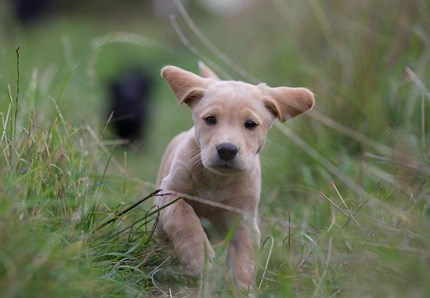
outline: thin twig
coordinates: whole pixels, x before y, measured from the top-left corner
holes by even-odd
[[[258,286],[258,289],[260,289],[266,274],[269,262],[269,260],[270,260],[274,245],[274,237],[272,236],[268,236],[263,243],[261,247],[263,248],[268,240],[270,239],[271,241],[271,243],[269,251],[264,268],[262,276],[260,282]]]
[[[391,155],[394,149],[381,143],[380,143],[369,138],[355,129],[349,127],[330,118],[316,110],[312,110],[307,113],[307,115],[323,124],[324,125],[339,132],[348,137],[360,143],[373,148],[382,154]]]
[[[151,212],[144,217],[138,220],[125,228],[110,236],[108,239],[111,239],[119,235],[120,234],[136,225],[138,223],[145,220],[150,217],[156,214],[158,215],[158,213],[162,210],[175,203],[179,200],[184,199],[181,197],[177,197],[177,198],[170,202]],[[148,220],[143,223],[143,225],[144,225],[150,222],[152,220]]]
[[[229,211],[243,215],[246,217],[255,218],[257,215],[240,208],[232,207],[232,206],[217,202],[204,199],[186,194],[172,191],[166,194],[161,194],[164,195],[172,195],[200,203],[214,207]]]
[[[19,63],[20,59],[20,55],[19,50],[20,52],[20,48],[19,45],[16,49],[16,61],[17,79],[16,83],[17,85],[16,89],[15,106],[14,120],[13,133],[13,143],[15,147],[16,143],[15,145],[16,138],[16,131],[17,119],[19,107],[20,84],[20,65]]]
[[[426,131],[425,129],[426,125],[426,120],[425,115],[426,117],[425,108],[425,98],[424,94],[422,94],[421,103],[421,143],[424,149],[427,143],[426,140]]]
[[[150,275],[153,285],[161,292],[166,296],[169,296],[166,292],[161,289],[155,281],[154,276],[155,274],[161,270],[160,267],[166,263],[171,257],[172,256],[168,256],[164,261],[148,274],[149,275]],[[170,295],[171,297],[171,293],[169,288]]]
[[[180,0],[173,0],[179,12],[186,23],[194,34],[206,47],[208,49],[217,57],[238,74],[244,78],[250,81],[255,82],[261,82],[258,79],[250,75],[247,71],[242,68],[231,59],[214,45],[199,29],[188,14],[186,10],[182,4]]]
[[[170,16],[170,21],[176,33],[183,44],[195,55],[201,60],[204,61],[212,68],[216,69],[217,73],[222,75],[222,77],[227,78],[229,78],[229,75],[220,68],[213,62],[207,57],[190,42],[180,27],[176,20],[176,17],[173,15]]]
[[[358,226],[362,233],[366,234],[362,228],[361,227],[357,220],[355,219],[354,214],[348,206],[344,200],[338,189],[332,180],[331,183],[337,194],[346,208],[347,208],[349,214],[351,218],[356,224]]]
[[[327,200],[335,207],[355,223],[363,234],[366,235],[365,231],[363,230],[359,224],[352,215],[350,211],[346,211],[341,208],[329,198],[323,193],[320,194]]]
[[[115,221],[120,217],[126,213],[130,211],[143,202],[152,197],[157,196],[172,196],[176,197],[174,200],[164,205],[149,213],[142,218],[125,228],[110,236],[109,239],[114,237],[129,229],[133,226],[142,221],[158,213],[162,210],[177,202],[178,200],[183,199],[196,202],[207,205],[213,207],[225,210],[239,214],[243,216],[248,219],[256,218],[256,219],[285,227],[290,228],[290,222],[286,222],[275,218],[261,217],[261,219],[258,215],[240,208],[233,207],[222,203],[211,201],[179,192],[168,192],[160,193],[161,190],[158,190],[151,193],[114,217],[95,229],[94,232],[111,223]],[[147,220],[145,224],[149,222],[151,220]]]
[[[291,210],[289,207],[288,212],[288,224],[289,222],[288,229],[288,248],[291,249]]]
[[[122,216],[131,210],[135,208],[139,205],[157,194],[161,191],[161,189],[157,189],[142,199],[132,205],[118,214],[113,218],[102,224],[93,231],[95,232],[107,225],[113,222],[114,222]]]

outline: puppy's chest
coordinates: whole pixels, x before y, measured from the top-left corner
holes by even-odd
[[[234,179],[221,179],[217,180],[213,179],[199,179],[195,185],[194,183],[193,195],[201,199],[206,200],[210,202],[214,202],[229,205],[238,205],[233,202],[243,199],[243,196],[247,196],[249,197],[243,189],[241,181],[237,177]],[[198,215],[203,217],[209,214],[215,213],[219,213],[221,209],[214,207],[210,206],[210,204],[205,204],[194,202],[189,202],[193,207]]]
[[[201,175],[202,176],[194,177],[193,182],[193,186],[192,195],[197,197],[208,201],[220,203],[224,203],[229,200],[233,197],[238,193],[238,185],[239,181],[233,181],[230,179],[215,179]]]
[[[194,191],[194,195],[205,200],[222,203],[229,199],[233,194],[234,192],[230,187],[228,188],[222,185],[218,187],[212,187],[208,185],[204,186],[200,185],[196,187]]]
[[[208,204],[201,203],[193,201],[187,202],[192,206],[196,213],[200,217],[205,217],[207,218],[222,211],[218,208],[210,205],[210,202],[223,203],[224,204],[232,198],[233,194],[228,190],[222,189],[224,190],[202,189],[196,191],[194,194],[195,196],[208,202]]]

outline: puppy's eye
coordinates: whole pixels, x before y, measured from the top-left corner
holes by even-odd
[[[211,125],[215,125],[217,122],[216,117],[212,115],[208,115],[210,116],[206,116],[204,119],[206,123],[206,124]]]
[[[256,127],[257,127],[258,124],[255,122],[251,120],[247,120],[244,125],[247,129],[252,130]]]

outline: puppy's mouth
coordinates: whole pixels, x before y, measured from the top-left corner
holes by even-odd
[[[218,162],[218,163],[205,166],[210,170],[218,174],[228,175],[244,172],[245,170],[230,162]]]

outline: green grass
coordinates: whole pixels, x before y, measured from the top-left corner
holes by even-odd
[[[54,18],[25,31],[6,16],[9,25],[0,34],[0,295],[4,297],[94,297],[185,296],[198,291],[198,281],[184,277],[174,258],[151,235],[152,221],[150,200],[121,216],[114,223],[95,229],[153,191],[157,168],[164,148],[171,137],[192,125],[187,107],[179,107],[161,78],[156,80],[150,133],[141,151],[127,150],[113,142],[103,120],[104,87],[116,70],[139,61],[158,78],[159,69],[169,62],[195,71],[198,58],[214,62],[225,75],[236,79],[265,81],[271,85],[307,86],[315,92],[317,104],[313,112],[283,124],[274,124],[262,156],[263,188],[260,211],[263,240],[256,277],[261,297],[330,296],[355,297],[428,297],[430,293],[430,105],[430,3],[424,0],[410,1],[362,1],[355,3],[308,1],[290,3],[275,0],[262,2],[239,18],[227,19],[206,15],[195,6],[189,12],[191,21],[178,14],[175,25],[194,48],[186,48],[170,25],[147,14],[132,13],[129,18],[107,20],[88,14]],[[213,269],[204,285],[220,296],[241,296]],[[223,249],[219,248],[215,267],[222,266]],[[19,64],[15,53],[19,45]]]

